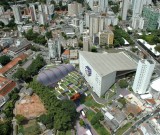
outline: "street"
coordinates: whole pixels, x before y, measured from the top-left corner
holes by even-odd
[[[124,133],[122,134],[125,135],[129,135],[133,130],[134,132],[134,128],[135,129],[141,124],[153,117],[159,113],[160,113],[160,108],[157,108],[154,112],[149,115],[147,115],[143,117],[134,123],[131,128],[130,128]]]

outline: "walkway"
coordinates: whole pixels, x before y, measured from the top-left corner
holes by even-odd
[[[93,98],[96,102],[103,105],[107,103],[108,101],[99,97],[92,91],[90,91]]]

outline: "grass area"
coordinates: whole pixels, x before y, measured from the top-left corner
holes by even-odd
[[[86,114],[87,114],[87,117],[90,122],[91,120],[95,114],[93,111],[89,110],[88,110]]]
[[[123,126],[123,127],[118,129],[116,133],[116,135],[122,135],[125,131],[131,127],[132,123],[130,122],[126,124]]]
[[[118,101],[119,102],[124,106],[126,105],[126,101],[125,98],[119,98]]]
[[[66,131],[66,135],[71,135],[71,130],[67,130],[69,131]]]
[[[22,126],[21,127],[20,125],[18,130],[20,134],[20,132],[23,133],[25,135],[35,135],[40,134],[40,131],[39,126],[36,121],[37,120],[30,120],[28,123]]]
[[[105,129],[103,125],[102,125],[98,122],[94,125],[92,125],[95,130],[96,130],[99,135],[110,135],[110,133]],[[86,114],[87,114],[87,117],[90,122],[95,115],[95,113],[93,111],[89,110],[88,110]]]
[[[114,89],[110,91],[107,93],[107,98],[109,99],[113,97],[116,93]]]
[[[85,97],[84,95],[81,99],[81,103],[87,105],[85,106],[92,107],[93,106],[94,107],[98,107],[99,108],[103,106],[104,105],[99,104],[96,102],[94,100],[90,94],[89,96]]]
[[[71,130],[69,130],[65,132],[64,131],[60,131],[59,130],[58,135],[72,135],[71,132]]]
[[[95,130],[96,130],[99,135],[111,135],[104,127],[104,126],[99,123],[98,123],[94,125],[93,126]]]

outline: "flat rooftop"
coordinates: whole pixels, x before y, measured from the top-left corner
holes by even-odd
[[[104,76],[111,73],[116,71],[120,71],[135,70],[137,67],[137,63],[123,52],[117,53],[94,53],[90,52],[80,51],[79,53],[80,53],[92,67],[100,76]]]

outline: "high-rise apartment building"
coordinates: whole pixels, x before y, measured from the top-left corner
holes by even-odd
[[[155,61],[151,60],[140,60],[138,64],[138,65],[134,81],[132,88],[134,92],[140,94],[144,94],[146,93],[151,79],[154,69],[155,65]]]
[[[44,12],[43,5],[38,5],[39,19],[39,24],[45,25],[46,23],[46,17]]]
[[[31,20],[34,21],[32,22],[37,21],[37,17],[36,13],[35,6],[34,4],[30,4],[29,6],[30,10]]]
[[[57,57],[59,58],[61,55],[61,47],[60,40],[57,38],[53,40],[50,39],[48,42],[49,56],[50,59],[54,58],[53,59]]]
[[[90,26],[89,24],[89,34],[92,38],[93,36],[93,35],[98,33],[99,32],[103,31],[105,28],[105,17],[101,16],[98,15],[98,16],[95,14],[91,15],[90,16],[89,20],[90,18],[89,22]]]
[[[127,13],[129,8],[130,2],[129,0],[123,0],[122,3],[122,20],[126,20],[127,18]]]
[[[89,35],[84,35],[83,38],[83,51],[90,51],[91,45],[91,39]]]
[[[108,8],[108,0],[99,0],[99,5],[101,13],[102,12],[106,12]]]
[[[145,27],[143,28],[151,30],[156,30],[157,29],[159,24],[158,20],[160,19],[160,8],[157,6],[144,6],[142,14],[143,18],[145,19],[144,24]]]
[[[4,7],[2,6],[0,6],[0,15],[3,15],[5,11],[4,12]]]
[[[22,16],[21,12],[20,7],[19,5],[13,5],[12,8],[15,20],[15,23],[20,24],[18,23],[22,22]]]
[[[148,5],[152,3],[152,1],[150,0],[134,0],[133,4],[133,8],[132,21],[132,27],[135,29],[139,28],[139,23],[142,23],[138,20],[140,19],[136,19],[141,17],[141,16],[144,5]],[[138,25],[135,25],[136,24]]]
[[[79,15],[77,14],[82,13],[82,4],[75,2],[71,2],[73,3],[68,4],[68,15],[72,16],[73,15]]]

